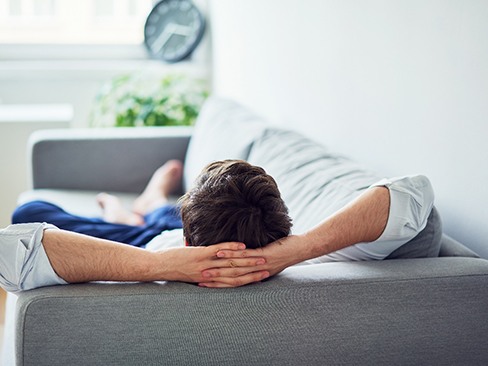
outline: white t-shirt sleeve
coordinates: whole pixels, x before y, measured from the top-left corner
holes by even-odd
[[[340,261],[371,260],[380,260],[385,258],[399,247],[415,237],[421,231],[425,228],[426,224],[434,203],[434,193],[430,182],[427,177],[420,175],[387,179],[383,179],[370,187],[384,186],[388,188],[390,193],[390,205],[388,221],[384,231],[380,237],[375,241],[370,243],[359,243],[326,255],[303,262],[302,264],[307,264]]]
[[[65,284],[68,283],[58,276],[53,269],[45,252],[42,242],[44,230],[50,228],[57,229],[53,226],[45,223],[31,223],[23,224],[11,225],[4,229],[0,229],[0,286],[10,292],[17,292],[45,286]]]

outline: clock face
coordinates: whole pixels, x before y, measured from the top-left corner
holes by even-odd
[[[205,22],[203,16],[193,3],[189,0],[162,0],[154,6],[146,21],[144,30],[145,44],[150,53],[153,57],[162,59],[168,62],[176,62],[182,60],[191,54],[200,41],[203,35],[205,27]]]

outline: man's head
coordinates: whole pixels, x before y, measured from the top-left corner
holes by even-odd
[[[205,167],[197,179],[194,188],[184,195],[180,201],[184,235],[188,246],[205,246],[221,242],[236,241],[245,243],[248,248],[256,248],[264,246],[276,240],[289,235],[292,223],[285,204],[282,199],[275,180],[261,168],[240,160],[225,160],[212,163]]]

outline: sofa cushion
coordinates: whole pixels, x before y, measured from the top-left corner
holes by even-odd
[[[102,217],[102,210],[97,202],[96,197],[99,191],[81,190],[44,189],[36,189],[23,192],[19,197],[17,203],[19,206],[28,202],[38,200],[49,202],[59,206],[65,210],[76,215],[91,217]],[[109,192],[119,197],[125,207],[130,208],[137,195],[123,192]]]
[[[247,159],[251,145],[264,131],[266,127],[266,122],[247,108],[233,101],[215,97],[211,97],[206,102],[200,112],[186,155],[184,169],[184,190],[189,190],[203,167],[212,161],[227,159]]]
[[[289,209],[290,215],[293,220],[293,232],[298,233],[308,230],[355,198],[371,185],[382,178],[370,171],[363,168],[346,157],[332,153],[322,145],[307,138],[296,132],[272,128],[268,128],[260,139],[254,143],[248,159],[250,163],[264,168],[277,182],[283,198]]]
[[[361,194],[370,186],[380,180],[380,176],[345,157],[331,152],[319,143],[307,138],[296,132],[272,128],[268,128],[260,139],[256,140],[252,146],[248,159],[251,164],[261,166],[276,180],[284,200],[288,207],[293,223],[293,233],[302,233],[311,228]],[[426,228],[413,239],[396,250],[387,258],[410,258],[438,256],[441,241],[442,225],[438,214],[435,209],[430,216]]]

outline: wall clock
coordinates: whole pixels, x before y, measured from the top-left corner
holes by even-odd
[[[144,42],[150,54],[155,58],[161,59],[167,62],[178,62],[188,57],[198,45],[202,38],[205,28],[205,20],[202,14],[196,6],[189,0],[162,0],[155,5],[148,16],[144,28]]]

